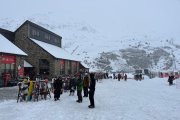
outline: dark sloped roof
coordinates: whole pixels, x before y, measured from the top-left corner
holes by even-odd
[[[37,28],[49,33],[50,34],[54,35],[55,36],[60,38],[61,40],[62,38],[62,37],[49,30],[45,29],[45,28],[38,25],[28,20],[26,20],[21,26],[14,31],[15,33],[22,27],[26,24],[30,24],[29,25]]]
[[[15,34],[13,34],[15,33],[8,30],[1,28],[0,29],[0,34],[7,38],[8,40],[13,41],[14,41]]]

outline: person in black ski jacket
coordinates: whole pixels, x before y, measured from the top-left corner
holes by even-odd
[[[91,108],[95,108],[94,98],[95,90],[96,81],[94,77],[94,73],[91,73],[90,76],[90,81],[89,94],[90,105],[87,107]]]
[[[175,75],[171,74],[168,79],[169,85],[173,85],[174,76]]]
[[[70,79],[69,88],[70,92],[69,96],[73,95],[71,96],[73,96],[76,88],[76,79],[73,75]]]
[[[124,80],[127,81],[127,74],[124,75]]]
[[[55,80],[53,85],[54,91],[54,99],[55,101],[60,99],[60,94],[62,94],[62,84],[63,86],[62,78],[61,77],[57,77],[59,78]]]

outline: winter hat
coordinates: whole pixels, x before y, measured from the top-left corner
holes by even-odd
[[[90,73],[90,77],[93,78],[94,78],[94,73]]]

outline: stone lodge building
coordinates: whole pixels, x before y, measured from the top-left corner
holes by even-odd
[[[34,23],[27,20],[14,32],[8,31],[9,30],[0,29],[0,33],[5,37],[8,39],[23,51],[28,55],[28,56],[24,58],[25,60],[26,65],[24,64],[24,74],[26,75],[30,75],[30,77],[34,77],[37,74],[49,76],[49,77],[61,75],[69,75],[77,73],[80,69],[84,69],[84,68],[78,59],[67,52],[63,49],[61,48],[62,44],[62,37],[38,25]],[[28,63],[28,67],[26,66]]]

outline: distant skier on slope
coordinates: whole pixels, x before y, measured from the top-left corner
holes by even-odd
[[[171,76],[170,74],[168,80],[170,86],[173,85],[174,76],[171,72]]]

